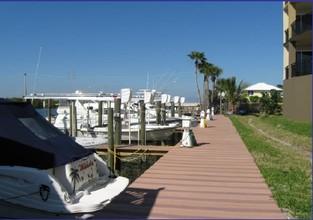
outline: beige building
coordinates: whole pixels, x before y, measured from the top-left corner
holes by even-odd
[[[292,120],[307,121],[312,121],[312,2],[295,2],[285,1],[283,4],[283,28],[284,34],[283,41],[284,55],[283,63],[284,67],[283,80],[284,95],[283,110],[284,117]]]

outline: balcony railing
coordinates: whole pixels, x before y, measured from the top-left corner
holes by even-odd
[[[291,77],[296,77],[301,76],[308,75],[312,74],[312,59],[308,59],[304,60],[298,61],[292,64],[291,65]]]
[[[295,36],[300,34],[304,32],[312,29],[312,13],[311,13],[299,17],[295,22],[293,22],[291,26],[292,30],[292,37],[296,37]]]
[[[289,66],[288,66],[286,67],[285,68],[285,78],[286,80],[290,78],[289,75]]]
[[[286,46],[285,43],[286,45],[289,41],[289,29],[287,29],[283,32],[285,32],[285,39],[284,46]]]

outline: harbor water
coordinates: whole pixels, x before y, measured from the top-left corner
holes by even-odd
[[[142,154],[142,155],[125,156],[117,160],[118,161],[116,167],[117,171],[116,171],[115,175],[127,177],[130,181],[129,185],[133,182],[156,162],[163,156],[149,155]],[[105,156],[101,156],[104,161],[107,161]]]

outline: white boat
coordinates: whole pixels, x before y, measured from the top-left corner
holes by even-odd
[[[103,111],[102,118],[102,122],[105,124],[107,120],[107,116],[104,112],[108,107],[108,102],[112,102],[110,107],[114,106],[114,101],[118,94],[110,93],[105,93],[101,92],[97,93],[86,93],[78,90],[74,93],[42,93],[30,94],[29,96],[25,96],[24,99],[27,100],[37,99],[44,100],[52,99],[60,101],[60,105],[57,109],[57,115],[53,123],[55,127],[62,131],[69,131],[70,127],[70,107],[69,102],[73,102],[76,109],[76,119],[77,129],[79,130],[82,125],[87,124],[91,126],[98,126],[98,115],[99,101],[103,101],[103,105],[102,110]]]
[[[138,102],[143,101],[146,105],[145,117],[146,125],[146,141],[154,141],[167,140],[174,132],[176,128],[181,127],[182,121],[182,117],[170,117],[168,111],[166,118],[162,118],[161,126],[155,122],[157,115],[155,105],[152,103],[155,99],[164,103],[168,103],[170,100],[170,96],[159,92],[147,90],[142,90],[132,97],[131,89],[122,89],[120,94],[90,93],[84,93],[78,90],[74,93],[68,93],[32,94],[29,96],[23,98],[28,99],[56,99],[65,101],[65,103],[74,102],[76,110],[77,137],[100,138],[107,138],[107,116],[106,112],[108,107],[114,108],[114,99],[118,97],[122,99],[120,119],[121,117],[123,123],[128,125],[122,125],[122,141],[127,141],[131,140],[135,141],[139,141],[139,107]],[[70,107],[60,105],[57,110],[58,114],[54,126],[66,133],[70,130]],[[103,101],[101,118],[102,124],[98,126],[99,101]]]
[[[75,142],[81,145],[85,148],[89,149],[93,149],[101,145],[107,144],[108,142],[107,138],[105,137],[72,137]]]
[[[85,218],[100,210],[108,204],[126,188],[129,182],[128,178],[113,175],[106,163],[98,155],[76,143],[72,138],[68,137],[48,122],[37,112],[33,109],[32,105],[26,102],[10,102],[0,98],[0,144],[7,149],[0,154],[0,218]]]
[[[150,123],[145,125],[146,129],[145,136],[146,141],[157,141],[166,140],[170,138],[171,136],[179,126],[179,124],[177,123],[171,123],[167,125],[158,125],[154,123]],[[136,141],[140,140],[139,131],[140,133],[140,124],[132,124],[134,125],[126,126],[122,126],[121,139],[122,141],[126,141],[130,140],[132,141]],[[97,137],[100,137],[107,136],[108,132],[108,131],[107,127],[93,127],[95,128],[83,129],[81,130],[82,134],[87,136],[89,135]]]
[[[160,141],[169,139],[174,132],[179,127],[177,123],[170,123],[172,124],[164,125],[150,124],[146,124],[145,140],[149,141]],[[140,140],[139,136],[138,135],[140,128],[140,124],[135,124],[137,125],[131,125],[130,128],[126,128],[122,129],[122,140]]]

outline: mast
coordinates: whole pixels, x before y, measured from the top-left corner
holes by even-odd
[[[27,96],[27,92],[26,83],[26,79],[27,73],[24,73],[24,96]]]
[[[35,93],[35,89],[37,81],[38,70],[39,68],[40,60],[41,56],[42,46],[41,46],[39,51],[39,55],[37,64],[35,76],[35,80],[33,90],[33,95]]]

